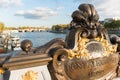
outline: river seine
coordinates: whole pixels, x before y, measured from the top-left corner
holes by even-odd
[[[60,38],[65,39],[66,35],[66,34],[50,33],[51,32],[19,32],[17,33],[12,33],[12,36],[17,36],[21,39],[19,40],[22,41],[26,39],[28,39],[32,41],[33,45],[33,47],[36,47],[44,44],[55,38]]]

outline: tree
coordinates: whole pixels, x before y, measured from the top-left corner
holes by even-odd
[[[0,23],[0,34],[2,32],[4,28],[4,25],[1,21]]]
[[[52,28],[53,31],[57,31],[64,30],[69,28],[69,24],[59,24],[57,25],[53,25]]]
[[[107,22],[103,25],[107,28],[120,28],[120,20],[115,21],[114,19],[112,22]]]

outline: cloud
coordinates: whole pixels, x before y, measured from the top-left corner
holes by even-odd
[[[15,6],[19,6],[23,4],[22,1],[23,0],[0,0],[0,7],[4,7]]]
[[[98,12],[98,13],[100,16],[100,18],[104,19],[105,18],[118,17],[120,17],[120,0],[72,0],[77,3],[79,2],[80,3],[88,3],[93,4]]]
[[[47,7],[39,7],[33,10],[29,10],[25,11],[22,10],[15,13],[15,16],[23,16],[24,18],[35,19],[45,19],[50,16],[53,16],[58,15],[59,11],[60,10],[57,10],[61,8],[56,8],[55,10]]]
[[[101,17],[103,16],[104,18],[115,17],[120,17],[120,4],[119,6],[120,0],[99,0],[101,1],[97,0],[99,1],[96,0],[95,5],[97,10]]]

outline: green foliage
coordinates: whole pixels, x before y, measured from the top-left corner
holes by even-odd
[[[12,30],[25,29],[44,29],[42,28],[47,29],[46,27],[34,27],[26,26],[22,26],[17,28],[15,27],[4,27],[4,30]]]
[[[2,32],[4,28],[4,23],[0,22],[0,32]]]
[[[61,24],[57,25],[53,25],[52,28],[53,31],[57,31],[64,30],[69,28],[69,24]]]
[[[115,21],[114,19],[112,22],[107,22],[103,25],[107,28],[119,28],[120,26],[120,20]]]
[[[4,30],[17,30],[17,28],[13,27],[4,27]]]

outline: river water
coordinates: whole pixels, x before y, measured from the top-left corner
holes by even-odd
[[[33,47],[36,47],[44,44],[55,38],[60,38],[65,39],[66,35],[66,34],[50,33],[51,32],[20,32],[16,33],[12,33],[11,35],[13,36],[17,36],[21,39],[19,40],[22,41],[26,39],[28,39],[32,41],[33,45]]]

